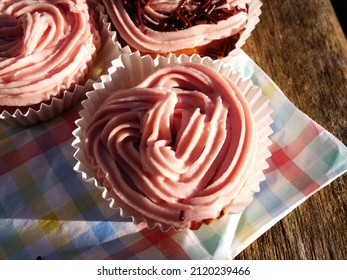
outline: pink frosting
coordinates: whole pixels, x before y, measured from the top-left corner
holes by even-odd
[[[79,83],[83,81],[100,45],[100,37],[89,12],[86,0],[26,0],[22,1],[10,0],[2,0],[0,6],[0,105],[9,106],[25,106],[46,101]]]
[[[125,41],[131,46],[141,51],[165,53],[205,45],[215,40],[229,37],[238,33],[243,30],[246,26],[248,18],[247,8],[252,0],[227,0],[226,3],[215,7],[216,11],[224,9],[230,11],[237,9],[241,11],[234,15],[222,20],[207,24],[200,24],[188,27],[181,30],[170,32],[161,32],[152,28],[147,24],[136,24],[130,16],[123,5],[121,0],[103,0],[108,13],[117,30]],[[180,7],[193,12],[196,11],[198,6],[203,4],[196,5],[193,0],[182,1],[182,0],[165,1],[157,0],[149,0],[145,9],[148,21],[153,23],[152,18],[161,20],[166,18],[168,13],[172,13]],[[222,1],[212,0],[211,5],[217,4]]]
[[[225,213],[244,184],[248,176],[255,157],[257,146],[257,132],[250,108],[244,96],[234,84],[207,66],[196,64],[182,64],[167,67],[157,71],[136,87],[111,93],[109,97],[91,118],[84,133],[84,142],[85,154],[100,183],[106,187],[119,206],[135,217],[141,217],[145,220],[179,228],[196,228],[212,219],[216,219]]]

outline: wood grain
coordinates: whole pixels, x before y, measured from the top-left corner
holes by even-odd
[[[347,48],[346,39],[332,7],[331,2],[326,0],[263,0],[262,14],[260,22],[246,43],[243,49],[275,82],[295,105],[347,145]],[[236,259],[320,259],[347,259],[347,178],[346,173],[311,197],[259,238],[241,253]]]

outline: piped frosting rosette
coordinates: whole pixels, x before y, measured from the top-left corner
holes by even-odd
[[[92,88],[92,83],[96,81],[102,72],[106,73],[107,69],[111,66],[110,61],[118,56],[118,51],[111,37],[114,35],[106,21],[102,6],[91,1],[85,0],[29,0],[23,1],[5,0],[0,3],[0,94],[1,118],[11,123],[29,125],[37,122],[46,120],[60,113],[82,97],[84,93]],[[104,62],[97,58],[103,52]],[[104,50],[107,45],[108,53]]]
[[[219,58],[237,53],[259,21],[262,3],[258,0],[210,0],[202,1],[188,0],[160,1],[156,0],[142,1],[133,1],[103,0],[110,18],[121,38],[133,50],[138,50],[143,53],[160,54],[166,54],[170,52],[190,54],[194,53],[215,58]]]
[[[152,59],[134,54],[129,56],[123,55],[115,62],[114,71],[104,82],[95,85],[95,90],[88,94],[88,99],[82,103],[84,108],[80,113],[81,119],[77,122],[78,128],[73,132],[76,138],[73,144],[77,150],[75,156],[78,161],[75,168],[85,180],[90,181],[103,190],[103,197],[110,201],[111,207],[120,209],[122,216],[134,218],[135,222],[146,221],[149,227],[159,225],[163,231],[171,227],[178,229],[197,229],[203,224],[207,224],[230,213],[241,213],[252,200],[253,193],[259,191],[259,182],[264,179],[263,170],[267,167],[267,163],[271,117],[267,99],[249,80],[244,81],[239,74],[234,73],[221,63],[214,63],[209,59],[202,60],[198,57],[190,58],[186,56]]]

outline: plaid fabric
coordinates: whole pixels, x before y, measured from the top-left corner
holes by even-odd
[[[234,257],[273,225],[314,193],[318,191],[347,170],[347,149],[342,143],[300,111],[289,101],[275,84],[245,53],[241,54],[230,62],[236,70],[262,88],[265,95],[269,96],[274,118],[270,165],[266,175],[266,181],[261,184],[261,191],[242,215],[231,215],[199,230],[178,232],[173,231],[147,230],[144,224],[135,225],[130,221],[119,217],[118,213],[108,207],[108,203],[101,198],[101,193],[93,186],[83,181],[73,169],[75,164],[72,132],[76,127],[74,122],[78,117],[78,105],[50,121],[30,127],[12,127],[0,122],[0,259],[34,259],[38,257],[45,259],[223,259]]]

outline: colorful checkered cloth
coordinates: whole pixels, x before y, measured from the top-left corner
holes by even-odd
[[[73,170],[75,164],[72,132],[76,127],[74,122],[78,117],[78,105],[50,121],[30,127],[12,127],[0,122],[0,259],[115,259],[225,259],[234,257],[268,229],[314,193],[342,174],[347,170],[347,148],[338,140],[294,106],[274,83],[244,52],[229,62],[239,72],[245,77],[252,79],[270,99],[274,119],[271,152],[270,167],[266,172],[266,181],[261,184],[261,191],[242,215],[230,215],[197,231],[163,232],[157,229],[148,230],[144,224],[134,225],[131,221],[121,218],[102,198],[99,190],[86,182]]]

